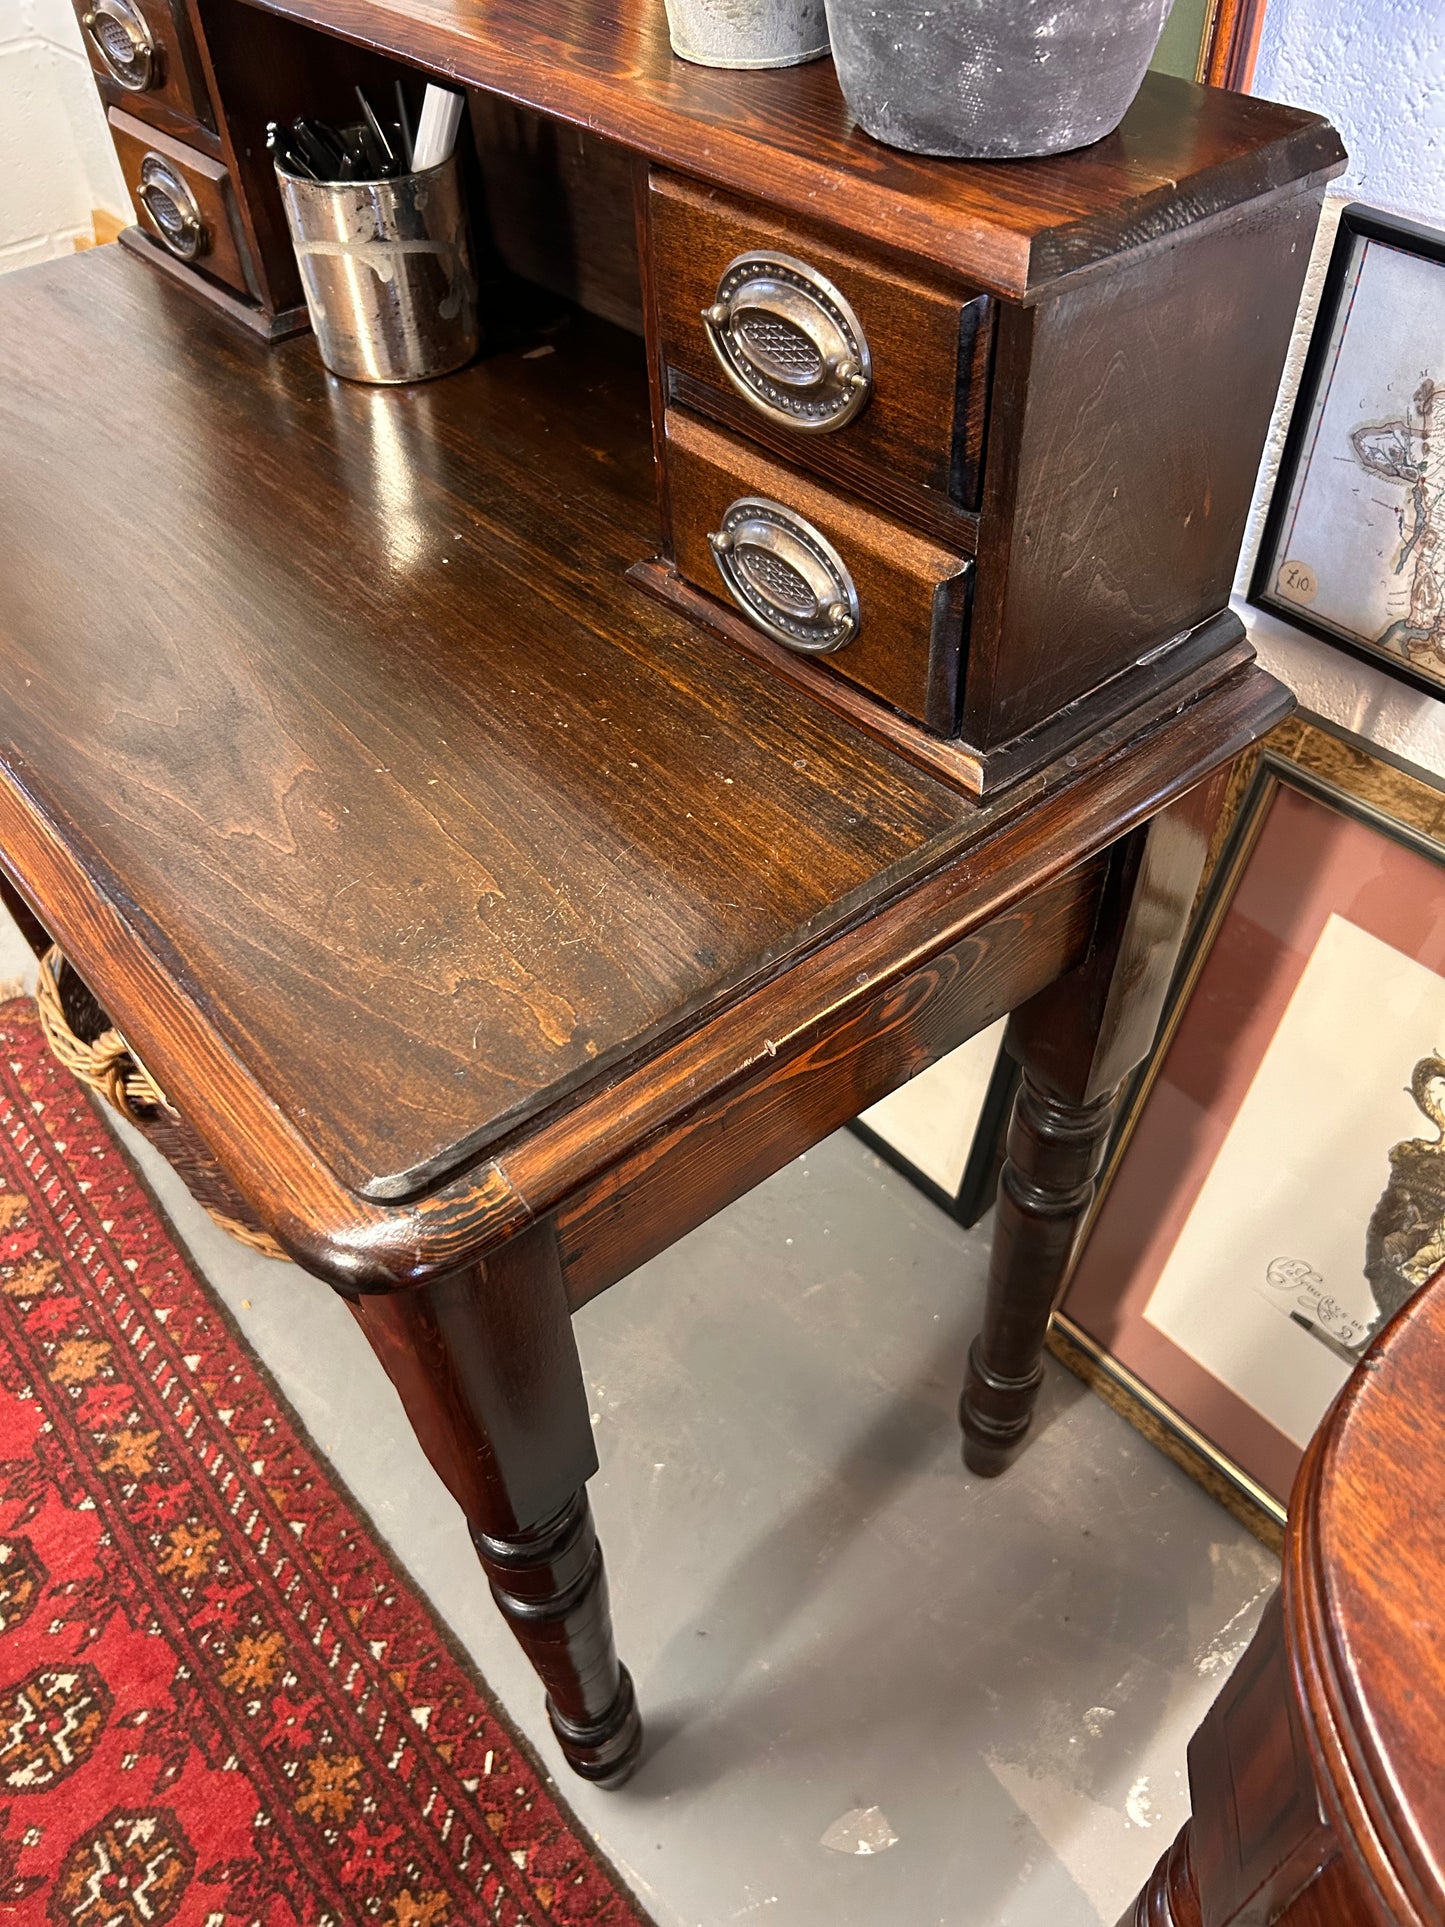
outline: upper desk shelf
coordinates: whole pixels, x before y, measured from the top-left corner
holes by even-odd
[[[674,57],[658,0],[143,0],[147,31],[171,36],[150,68],[159,84],[127,91],[100,74],[128,179],[168,178],[195,218],[179,225],[143,190],[129,244],[271,338],[305,323],[300,283],[264,135],[269,120],[354,118],[358,84],[385,95],[404,72],[438,74],[469,90],[467,181],[483,284],[484,355],[512,342],[539,289],[645,338],[660,529],[632,560],[636,580],[868,733],[973,796],[997,793],[1111,730],[1238,644],[1228,597],[1324,189],[1344,158],[1333,128],[1303,111],[1152,74],[1114,135],[1049,160],[979,163],[915,157],[883,146],[853,125],[829,60],[774,72],[704,69]]]
[[[876,241],[996,294],[1030,302],[1057,280],[1282,186],[1336,173],[1343,151],[1329,123],[1302,111],[1152,73],[1116,134],[1074,154],[1027,162],[969,163],[914,156],[884,146],[855,127],[828,59],[784,70],[737,72],[692,66],[670,51],[661,0],[267,0],[264,9],[567,122],[683,172]]]

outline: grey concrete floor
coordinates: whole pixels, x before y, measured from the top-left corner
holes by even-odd
[[[1092,1927],[1114,1923],[1187,1812],[1184,1746],[1249,1635],[1278,1572],[1271,1555],[1124,1423],[1051,1362],[1031,1448],[1003,1481],[977,1481],[960,1466],[954,1408],[968,1340],[978,1321],[987,1236],[962,1232],[850,1136],[826,1142],[587,1308],[577,1320],[602,1462],[591,1492],[610,1570],[619,1645],[636,1681],[651,1736],[642,1770],[624,1791],[600,1794],[565,1775],[529,1671],[491,1606],[457,1512],[416,1448],[389,1387],[343,1307],[306,1275],[248,1254],[217,1232],[146,1145],[137,1153],[191,1250],[337,1470],[546,1761],[562,1774],[566,1796],[662,1927]],[[821,1844],[843,1815],[876,1807],[878,1851],[857,1854]],[[20,970],[18,938],[0,930],[0,979]]]

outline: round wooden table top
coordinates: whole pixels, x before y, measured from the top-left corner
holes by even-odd
[[[1299,1700],[1323,1769],[1322,1792],[1338,1836],[1355,1841],[1379,1897],[1381,1920],[1404,1923],[1445,1921],[1445,1276],[1442,1270],[1397,1316],[1352,1378],[1313,1444],[1296,1483],[1286,1544],[1285,1605]]]

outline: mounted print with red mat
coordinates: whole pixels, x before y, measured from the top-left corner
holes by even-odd
[[[437,1927],[646,1927],[646,1918],[586,1840],[533,1757],[333,1476],[192,1266],[91,1102],[49,1055],[29,1002],[0,1004],[0,1915],[36,1927]]]

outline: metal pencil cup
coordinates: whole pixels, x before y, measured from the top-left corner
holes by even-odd
[[[323,363],[339,377],[374,383],[403,383],[431,378],[460,367],[476,353],[479,343],[476,288],[455,154],[431,169],[374,182],[317,183],[278,166],[276,170],[300,269],[308,310]]]

